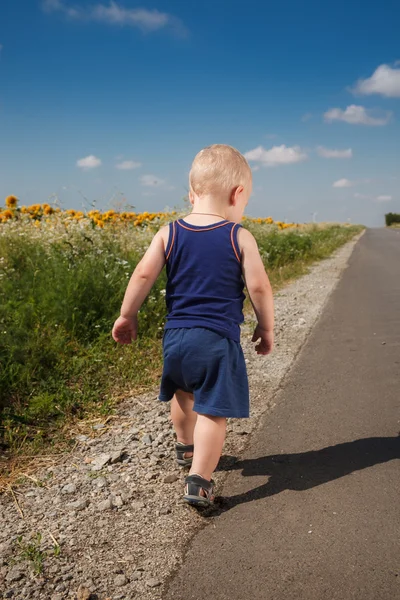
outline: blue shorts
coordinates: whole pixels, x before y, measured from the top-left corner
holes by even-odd
[[[249,389],[245,361],[240,343],[224,337],[212,330],[200,328],[167,329],[164,334],[163,343],[164,362],[159,399],[163,401],[170,401],[177,389],[192,393],[194,397],[194,411],[200,414],[233,418],[249,418]]]

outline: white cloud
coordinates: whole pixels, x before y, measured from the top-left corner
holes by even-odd
[[[345,178],[338,180],[333,183],[333,187],[336,188],[346,188],[351,187],[356,184],[355,183]]]
[[[324,113],[324,118],[326,122],[339,121],[343,121],[350,124],[356,124],[374,126],[382,126],[387,124],[391,117],[391,112],[387,111],[383,113],[367,109],[365,107],[356,105],[350,105],[344,110],[337,108],[331,109]]]
[[[321,157],[326,158],[350,158],[354,155],[351,148],[340,150],[334,149],[330,149],[320,146],[317,147],[317,152]]]
[[[167,13],[156,10],[150,10],[142,8],[127,8],[120,6],[115,0],[110,0],[109,4],[97,4],[91,7],[82,7],[72,8],[63,0],[43,0],[42,7],[45,12],[60,12],[73,19],[103,22],[107,24],[114,25],[135,27],[140,29],[145,32],[153,32],[162,29],[168,29],[178,35],[183,36],[187,35],[187,30],[181,20]]]
[[[249,151],[244,155],[247,160],[261,163],[264,167],[273,167],[286,164],[292,164],[304,161],[309,157],[299,146],[287,147],[284,144],[279,146],[275,146],[268,150],[265,149],[261,146]]]
[[[156,10],[149,10],[137,8],[133,9],[128,9],[121,7],[115,2],[110,2],[110,6],[100,5],[93,7],[91,15],[94,20],[103,21],[107,23],[112,23],[122,25],[129,25],[138,27],[147,31],[154,31],[162,28],[166,26],[169,18],[168,14],[160,12]]]
[[[387,97],[400,97],[400,68],[393,68],[389,65],[382,63],[375,71],[372,76],[366,79],[360,79],[353,88],[353,93],[365,95],[378,94]],[[399,63],[395,63],[396,66]]]
[[[358,199],[362,199],[369,200],[377,202],[387,202],[392,200],[393,199],[391,195],[381,195],[375,196],[367,195],[356,192],[355,194],[354,192],[354,197]]]
[[[76,164],[79,167],[86,170],[99,167],[102,163],[102,161],[98,158],[93,155],[90,155],[86,157],[78,160]]]
[[[166,182],[166,181],[155,176],[150,174],[151,175],[143,175],[140,179],[141,184],[146,187],[158,187],[165,186]]]
[[[136,169],[141,167],[143,165],[139,162],[137,162],[129,160],[126,160],[116,165],[116,168],[120,170],[131,170]]]
[[[80,18],[80,13],[79,9],[72,8],[67,6],[62,0],[43,0],[42,5],[43,10],[50,13],[53,12],[61,12],[69,17],[74,18]]]

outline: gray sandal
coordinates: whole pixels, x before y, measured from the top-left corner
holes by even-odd
[[[193,461],[193,457],[185,457],[185,453],[191,452],[192,454],[194,451],[194,445],[186,445],[182,443],[177,442],[175,446],[176,456],[178,465],[185,467],[190,467]]]
[[[209,481],[198,475],[195,474],[185,477],[185,490],[184,501],[192,505],[203,508],[207,508],[213,505],[214,501],[214,489],[215,483],[213,480]]]

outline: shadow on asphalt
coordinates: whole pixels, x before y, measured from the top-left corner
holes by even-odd
[[[216,497],[214,509],[208,509],[206,516],[214,517],[233,508],[239,504],[251,502],[277,494],[285,490],[303,491],[329,482],[363,469],[395,459],[400,457],[400,434],[395,437],[381,437],[365,438],[320,449],[296,454],[282,454],[237,461],[233,456],[222,456],[218,471],[242,470],[242,477],[263,476],[268,478],[265,483],[244,493],[228,497]]]

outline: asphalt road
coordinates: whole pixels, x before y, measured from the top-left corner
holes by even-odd
[[[347,269],[276,398],[276,407],[267,414],[251,441],[243,459],[235,465],[226,482],[223,493],[226,500],[204,529],[193,538],[181,569],[170,582],[165,600],[389,600],[400,599],[400,352],[400,231],[368,230],[356,246]]]

